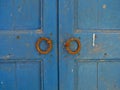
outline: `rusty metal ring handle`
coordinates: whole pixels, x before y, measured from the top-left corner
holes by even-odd
[[[70,38],[72,39],[67,40],[65,44],[65,47],[68,52],[68,53],[73,55],[79,53],[81,49],[81,43],[79,39],[75,38]],[[73,52],[70,48],[70,44],[73,40],[74,41],[77,43],[77,49],[74,51]]]
[[[37,51],[41,54],[47,54],[51,51],[52,47],[52,40],[49,39],[45,37],[41,37],[43,38],[39,38],[37,41],[35,46],[36,46]],[[46,50],[42,50],[40,47],[40,43],[43,41],[46,41],[48,45],[48,48]]]

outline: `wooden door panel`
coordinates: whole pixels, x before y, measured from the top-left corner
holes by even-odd
[[[119,73],[120,66],[120,62],[102,62],[98,64],[98,90],[108,90],[106,89],[111,90],[119,90],[120,88],[120,76],[119,78],[120,72]]]
[[[0,81],[1,81],[0,85],[0,89],[3,90],[22,90],[20,89],[25,90],[27,89],[32,90],[43,90],[42,86],[43,84],[43,76],[42,78],[43,74],[43,67],[41,62],[26,62],[28,61],[20,62],[15,61],[13,62],[0,62]]]
[[[75,21],[75,26],[76,26],[80,29],[93,29],[97,28],[97,26],[98,22],[97,24],[98,16],[97,18],[98,12],[97,14],[98,10],[98,1],[96,0],[74,0],[74,9],[75,13],[74,11]]]
[[[120,51],[119,34],[120,34],[119,29],[119,20],[119,10],[120,12],[119,5],[120,1],[116,0],[107,0],[109,1],[101,0],[60,0],[59,3],[59,45],[59,61],[60,81],[60,90],[67,90],[68,87],[69,89],[70,90],[108,90],[106,89],[115,90],[119,90],[120,88],[119,89],[120,84],[118,80],[120,79],[118,76],[119,76],[119,65],[114,63],[120,61],[120,54],[119,56]],[[79,49],[80,50],[79,52],[75,54],[70,51],[74,52]],[[102,76],[105,80],[101,80]],[[68,41],[71,40],[70,44]],[[80,49],[77,47],[80,46]],[[103,69],[102,73],[101,69]],[[79,40],[80,44],[78,42]],[[76,74],[77,71],[77,76]]]
[[[6,63],[0,62],[0,89],[3,90],[9,90],[7,89],[12,90],[16,90],[16,84],[15,71],[15,64],[13,63]]]
[[[57,72],[58,74],[57,67],[57,32],[57,19],[56,21],[57,16],[56,11],[57,13],[57,2],[56,0],[52,0],[52,2],[48,0],[13,0],[9,1],[5,0],[1,0],[0,3],[0,12],[3,14],[0,14],[0,63],[2,67],[4,68],[0,67],[0,77],[4,77],[0,79],[0,83],[2,80],[4,84],[5,81],[8,82],[4,87],[4,85],[0,86],[0,90],[52,90],[57,90],[58,88],[58,77]],[[39,52],[38,48],[37,49],[36,46],[36,42],[42,38],[46,38],[52,41],[50,52],[49,52],[45,54]],[[47,50],[48,47],[49,49],[49,41],[47,44],[44,40],[39,44],[37,44],[37,47],[38,47],[42,50]],[[9,70],[6,74],[6,70],[3,69],[7,67],[8,67],[12,69],[10,73]]]
[[[0,3],[0,14],[1,12],[0,17],[0,29],[9,29],[7,28],[12,29],[13,25],[13,20],[12,22],[13,18],[13,2],[14,0],[9,1],[7,0],[1,0]]]
[[[99,28],[104,29],[114,30],[115,29],[119,30],[120,28],[120,8],[119,10],[120,6],[119,3],[120,5],[120,1],[118,0],[113,0],[115,1],[111,0],[106,0],[108,1],[104,0],[101,0],[99,3],[99,23],[98,21],[99,25]]]

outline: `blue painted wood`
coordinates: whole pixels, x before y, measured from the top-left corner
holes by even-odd
[[[77,78],[75,79],[77,83],[78,82],[77,84],[76,82],[77,86],[76,89],[73,90],[97,90],[97,63],[93,62],[76,62],[79,64],[76,66],[79,66],[75,69],[78,69],[74,71],[77,71],[78,75],[74,78]],[[73,72],[75,73],[77,72]]]
[[[14,9],[15,7],[14,12],[14,20],[15,18],[14,23],[14,28],[17,29],[36,29],[41,28],[41,24],[42,16],[41,18],[42,12],[42,5],[41,7],[42,3],[41,0],[35,0],[37,1],[31,0],[24,0],[26,1],[22,0],[16,0],[14,4]]]
[[[16,90],[16,85],[15,72],[15,64],[13,63],[0,63],[0,90],[9,90],[7,89],[12,90]]]
[[[106,89],[111,90],[120,90],[120,76],[119,78],[120,73],[119,68],[120,70],[120,62],[102,62],[98,64],[98,90],[108,90]]]
[[[119,69],[120,57],[119,52],[120,54],[120,48],[119,50],[120,42],[119,44],[120,37],[119,26],[120,28],[119,17],[120,17],[119,13],[119,6],[120,1],[118,0],[67,0],[59,0],[59,75],[59,82],[60,84],[59,89],[62,90],[114,90],[120,90],[120,84],[119,79],[120,81],[119,73],[120,73]],[[71,38],[77,38],[80,40],[81,44],[81,50],[78,54],[74,55],[69,54],[65,48],[64,43]],[[77,48],[77,44],[73,43],[69,46],[73,49]]]
[[[54,40],[55,36],[54,35],[50,36],[50,34],[39,33],[39,31],[37,30],[33,31],[29,30],[31,31],[27,30],[22,30],[18,31],[0,31],[0,42],[1,40],[0,48],[1,52],[0,50],[0,59],[5,59],[3,60],[12,59],[30,59],[28,60],[38,59],[42,60],[42,58],[47,58],[45,57],[46,55],[39,54],[36,49],[35,46],[35,44],[39,37],[46,37],[51,39]],[[55,53],[53,52],[52,52],[47,55],[50,56]],[[57,44],[53,41],[54,47]],[[56,49],[54,48],[51,50],[53,51]],[[42,48],[44,48],[43,46]]]
[[[118,0],[116,0],[112,1],[114,0],[110,0],[104,1],[106,0],[101,0],[99,3],[99,28],[104,29],[115,29],[119,30],[120,28],[120,24],[119,26],[120,20],[120,10],[119,12],[120,5],[120,1]]]
[[[42,82],[43,78],[43,72],[42,71],[43,67],[41,62],[31,62],[33,63],[29,62],[19,62],[21,63],[16,63],[16,78],[17,90],[27,90],[25,89],[34,90],[42,90],[43,89],[43,85],[42,87],[43,84],[43,80]]]
[[[119,30],[120,28],[119,23],[120,19],[119,6],[119,0],[106,0],[108,1],[103,0],[99,1],[100,0],[59,0],[59,32],[57,35],[57,0],[35,0],[37,1],[31,0],[15,0],[11,1],[1,0],[0,7],[0,12],[2,12],[0,16],[1,21],[0,22],[0,39],[1,43],[0,44],[0,90],[32,90],[58,90],[58,77],[59,76],[59,90],[107,90],[105,89],[114,90],[120,90],[119,73],[119,65],[120,57],[119,55],[120,51],[119,49],[120,43],[118,42],[120,38],[119,36],[120,34]],[[53,40],[53,48],[51,52],[46,55],[42,55],[37,52],[35,48],[35,43],[39,37],[47,37]],[[73,37],[78,38],[81,42],[82,47],[80,52],[75,55],[69,55],[65,48],[64,44],[68,39]],[[72,42],[71,48],[73,49],[78,46]],[[59,51],[57,51],[57,41],[59,45]],[[58,64],[57,60],[59,57],[59,70],[58,69]],[[46,48],[43,43],[42,48]],[[60,74],[58,75],[58,70]]]
[[[75,17],[76,25],[77,25],[79,29],[89,29],[87,28],[92,29],[98,28],[97,27],[97,23],[98,25],[97,21],[98,17],[97,18],[98,13],[97,15],[98,10],[97,12],[98,6],[98,0],[90,0],[92,1],[88,0],[75,0],[74,2],[75,14],[76,19]]]
[[[13,20],[12,22],[13,18],[13,2],[14,0],[9,1],[7,0],[1,0],[0,3],[0,29],[9,29],[7,28],[12,29],[13,25]]]
[[[56,14],[57,10],[56,6],[57,2],[56,0],[52,0],[52,2],[47,0],[12,0],[14,1],[1,0],[0,3],[0,12],[3,14],[0,14],[0,42],[0,82],[1,82],[0,86],[0,90],[58,90],[58,77],[57,72],[58,74],[57,67],[57,19],[56,21],[57,16]],[[36,41],[41,37],[46,37],[52,40],[53,44],[53,47],[50,53],[43,55],[38,53],[35,47],[35,45]],[[41,45],[40,44],[41,48],[46,48],[46,46]]]
[[[41,85],[43,85],[43,81],[40,79],[43,79],[42,74],[43,74],[42,71],[42,64],[39,62],[4,62],[0,63],[0,90],[22,90],[20,89],[25,90],[27,89],[32,90],[42,90],[43,86]]]
[[[34,0],[25,0],[27,1],[21,0],[17,0],[13,1],[15,0],[10,1],[2,0],[0,4],[0,13],[1,11],[0,20],[1,18],[0,25],[0,29],[8,29],[6,30],[10,29],[8,30],[12,29],[10,30],[16,29],[14,30],[19,29],[36,29],[41,28],[42,12],[42,7],[41,9],[42,5],[41,7],[42,4],[40,0],[32,1]]]
[[[106,29],[110,30],[117,29],[117,30],[120,29],[119,20],[120,22],[120,14],[119,10],[120,6],[119,0],[106,0],[108,1],[103,0],[99,1],[100,0],[90,0],[92,1],[86,0],[75,0],[74,3],[74,9],[75,7],[74,11],[75,26],[78,30],[78,28],[81,29],[88,29],[86,30],[93,29]]]

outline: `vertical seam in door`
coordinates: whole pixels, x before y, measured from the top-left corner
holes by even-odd
[[[12,10],[13,8],[12,13],[12,30],[15,30],[15,18],[16,20],[15,13],[15,5],[16,7],[15,2],[17,1],[13,0]]]
[[[40,78],[41,80],[40,81],[41,85],[40,86],[41,90],[44,90],[44,62],[42,60],[40,63]]]
[[[78,79],[79,75],[78,71],[79,71],[78,61],[76,60],[73,62],[75,63],[74,66],[74,90],[78,90]],[[81,63],[81,62],[80,61],[80,63]]]
[[[100,12],[99,14],[99,8],[100,0],[98,0],[97,7],[97,30],[99,27],[99,16]]]
[[[15,62],[14,61],[15,67],[14,71],[15,69],[15,79],[16,85],[15,83],[16,88],[15,86],[16,90],[18,90],[18,86],[17,83],[18,85],[17,76],[17,63]]]
[[[74,29],[75,29],[74,31],[75,33],[78,28],[79,30],[78,25],[78,5],[79,1],[78,0],[74,0]]]
[[[100,0],[98,0],[97,7],[97,30],[99,28],[99,24],[100,12],[99,10]],[[99,62],[97,62],[97,90],[98,90],[98,66]]]
[[[40,0],[40,7],[41,5],[40,9],[41,7],[40,12],[41,16],[40,14],[41,18],[40,16],[41,24],[41,28],[40,28],[43,32],[44,24],[44,19],[43,21],[44,17],[44,0]],[[44,90],[45,86],[44,81],[45,83],[44,70],[44,63],[42,59],[41,65],[43,65],[39,68],[41,68],[41,72],[43,73],[40,74],[41,76],[42,81],[41,79],[42,83],[41,81],[42,86],[41,84],[41,89]]]
[[[56,20],[57,24],[57,66],[58,70],[57,68],[58,72],[57,75],[58,73],[58,80],[57,78],[58,82],[58,90],[60,90],[59,80],[60,82],[59,75],[59,0],[57,0],[56,4],[57,2],[56,6],[57,4],[56,9],[57,7],[56,11],[57,9],[57,15],[56,13],[57,17],[57,22]]]
[[[97,62],[97,90],[98,90],[98,63],[100,62]]]
[[[40,4],[41,8],[40,12],[41,16],[40,18],[41,24],[41,28],[43,31],[43,24],[44,24],[43,20],[44,22],[43,17],[43,7],[44,3],[43,0],[40,0],[41,6]]]

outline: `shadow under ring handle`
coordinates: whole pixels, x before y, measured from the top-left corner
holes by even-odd
[[[79,39],[77,38],[72,38],[68,40],[67,40],[65,44],[65,47],[69,54],[73,54],[71,55],[78,54],[80,52],[81,48],[81,43]],[[70,44],[73,40],[74,41],[77,43],[77,49],[74,51],[73,52],[70,48]]]
[[[52,47],[52,40],[49,39],[45,37],[41,37],[43,38],[39,38],[37,41],[35,46],[36,46],[37,51],[41,54],[47,54],[51,51]],[[43,41],[46,41],[48,45],[48,48],[46,50],[42,50],[40,47],[40,43]]]

